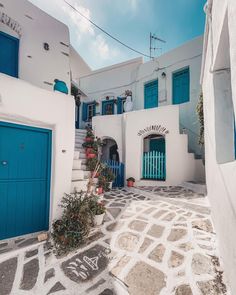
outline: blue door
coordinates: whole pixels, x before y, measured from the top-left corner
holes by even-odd
[[[0,32],[0,72],[14,77],[18,77],[18,58],[19,44],[19,40],[16,38],[2,32]]]
[[[153,81],[144,85],[144,108],[146,109],[151,108],[158,107],[158,80],[154,80],[156,81]]]
[[[50,179],[51,155],[51,131],[44,129],[27,127],[25,126],[0,122],[0,239],[4,239],[41,231],[48,230],[49,219]]]

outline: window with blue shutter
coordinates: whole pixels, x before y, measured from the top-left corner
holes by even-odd
[[[157,80],[150,82],[144,85],[144,108],[146,109],[151,108],[158,107],[158,80]]]
[[[189,68],[187,68],[174,73],[173,74],[173,82],[172,80],[173,86],[173,104],[179,104],[187,102],[190,100],[190,75]]]
[[[103,101],[102,104],[102,115],[110,115],[114,114],[114,100],[106,100],[108,101]]]
[[[17,78],[18,76],[18,65],[19,45],[19,39],[2,32],[0,32],[0,72]]]
[[[96,103],[94,102],[90,102],[92,103],[83,103],[82,112],[82,120],[86,122],[90,122],[92,119],[92,117],[96,116]]]
[[[126,100],[126,98],[124,97],[117,97],[117,114],[121,114],[124,113],[124,104]]]

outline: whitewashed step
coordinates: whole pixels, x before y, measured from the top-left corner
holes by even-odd
[[[75,148],[79,150],[83,150],[84,152],[84,146],[83,148],[82,144],[75,144]]]
[[[86,160],[86,155],[84,151],[80,151],[80,150],[76,148],[75,151],[79,151],[80,153],[79,159]]]
[[[74,160],[76,160],[80,158],[80,151],[78,150],[76,151],[74,151]]]
[[[84,139],[82,138],[75,138],[75,143],[78,144],[83,144],[84,143]]]
[[[72,170],[72,180],[83,180],[89,178],[91,173],[92,172],[84,170],[76,169],[74,170]]]
[[[76,170],[74,169],[79,169],[83,170],[82,167],[82,160],[80,159],[74,159],[73,162],[73,169]]]
[[[84,129],[75,129],[75,133],[77,134],[81,134],[86,135],[87,131]]]
[[[72,170],[72,181],[77,180],[83,180],[85,179],[85,175],[83,170],[78,170],[78,169],[76,170]]]
[[[87,191],[87,188],[88,180],[75,180],[77,181],[72,181],[71,186],[71,192],[72,194],[75,190],[79,192],[79,191],[84,190],[82,191]]]

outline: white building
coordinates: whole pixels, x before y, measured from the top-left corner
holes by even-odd
[[[125,99],[125,91],[128,90],[132,91],[134,110],[138,110],[175,104],[179,105],[180,113],[180,131],[184,130],[188,134],[189,142],[189,151],[194,152],[196,156],[201,156],[202,152],[198,144],[199,125],[196,113],[196,105],[198,101],[201,90],[199,79],[201,69],[202,47],[202,37],[199,37],[151,61],[143,63],[143,58],[138,58],[119,64],[97,70],[92,72],[88,75],[81,77],[78,83],[87,96],[82,99],[85,103],[89,103],[87,107],[91,110],[90,115],[93,115],[92,108],[92,103],[96,101],[96,112],[94,109],[94,115],[105,115],[105,106],[108,107],[108,113],[118,114],[123,113],[123,106],[120,106]],[[88,115],[83,116],[81,107],[80,127],[84,127],[84,120],[89,120]],[[110,101],[106,101],[108,97]]]
[[[207,18],[204,46],[202,72],[201,80],[203,89],[204,103],[205,131],[206,163],[206,178],[209,198],[211,203],[214,222],[218,234],[220,245],[220,251],[223,257],[225,268],[225,272],[230,283],[233,294],[236,289],[235,272],[236,274],[236,237],[235,233],[236,223],[236,188],[235,179],[236,179],[235,142],[236,87],[236,2],[233,0],[208,0],[207,4],[205,7]]]
[[[151,61],[143,63],[142,57],[94,71],[87,75],[80,78],[78,82],[80,88],[83,92],[80,116],[80,126],[84,127],[91,120],[97,136],[105,139],[106,145],[103,149],[103,160],[119,160],[125,164],[126,177],[134,177],[139,185],[179,185],[186,181],[204,181],[204,168],[200,159],[202,152],[198,144],[199,134],[199,125],[196,113],[196,107],[201,91],[199,80],[201,67],[202,47],[202,37],[199,37]],[[125,113],[124,108],[127,90],[132,93],[133,112]],[[163,175],[156,175],[160,170],[156,167],[160,164],[163,169]],[[168,130],[168,134],[162,133],[162,129]],[[157,154],[152,152],[161,152],[161,155]]]
[[[59,86],[70,92],[72,80],[89,73],[90,69],[70,45],[69,32],[66,26],[39,9],[26,0],[0,0],[0,196],[0,239],[7,238],[44,230],[48,230],[52,220],[59,216],[59,203],[64,193],[71,191],[72,169],[74,153],[75,131],[75,105],[73,97],[59,92],[53,92],[55,78],[62,81]]]

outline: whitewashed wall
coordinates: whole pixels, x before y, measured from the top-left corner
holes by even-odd
[[[0,121],[15,123],[36,127],[40,127],[50,129],[52,130],[52,170],[51,179],[50,220],[59,217],[60,213],[59,203],[62,197],[65,192],[70,193],[72,169],[74,150],[74,99],[70,96],[41,89],[21,80],[10,77],[6,75],[0,74]],[[61,151],[63,150],[67,151],[64,153]]]
[[[204,168],[201,160],[195,160],[193,154],[188,153],[188,142],[187,135],[179,134],[179,106],[163,106],[163,107],[146,110],[141,110],[114,116],[98,116],[93,118],[93,126],[96,136],[103,138],[109,137],[115,140],[118,146],[118,150],[121,161],[125,163],[126,177],[135,177],[137,185],[180,185],[183,181],[204,180]],[[167,161],[166,166],[166,182],[141,180],[142,174],[143,138],[150,134],[155,134],[155,132],[147,132],[142,136],[138,135],[139,131],[153,125],[160,125],[165,128],[170,132],[165,136],[166,140],[166,157]]]
[[[70,47],[70,60],[71,76],[71,80],[74,81],[79,84],[79,78],[86,75],[90,74],[92,71],[91,69],[86,63],[75,49],[71,46]]]
[[[206,174],[208,195],[212,208],[212,214],[216,230],[219,240],[220,252],[222,256],[224,264],[224,269],[233,294],[236,289],[236,282],[235,278],[236,268],[236,236],[235,232],[236,224],[236,187],[235,183],[236,175],[236,161],[232,159],[233,149],[233,123],[229,121],[229,117],[232,117],[232,109],[236,115],[236,16],[236,2],[233,0],[214,0],[212,10],[212,27],[210,23],[205,32],[206,38],[204,52],[205,57],[202,70],[203,74],[202,80],[204,99],[205,125],[206,165]],[[231,67],[231,71],[219,71],[222,69]],[[227,103],[230,96],[232,98],[231,105]],[[221,111],[225,114],[220,118]],[[221,148],[221,158],[218,152]],[[219,133],[219,128],[223,131]]]
[[[101,113],[102,103],[106,96],[122,96],[127,88],[133,92],[134,110],[140,110],[144,108],[144,84],[158,78],[159,86],[159,106],[168,105],[172,104],[172,73],[178,70],[186,67],[190,67],[190,102],[185,103],[180,105],[180,127],[189,129],[189,144],[191,149],[196,151],[196,153],[200,153],[198,142],[199,126],[196,114],[196,106],[201,90],[199,80],[201,67],[202,47],[202,37],[199,37],[151,61],[144,63],[141,58],[128,61],[128,62],[119,64],[92,72],[91,74],[80,79],[80,85],[89,97],[82,99],[85,101],[90,101],[95,100],[101,102],[96,108],[97,115]],[[166,72],[166,78],[162,78],[162,72]],[[116,106],[115,111],[116,114]]]
[[[19,49],[19,78],[28,81],[34,85],[50,90],[54,89],[52,85],[45,84],[45,81],[54,85],[54,79],[64,80],[70,89],[70,81],[69,46],[70,42],[69,37],[69,32],[67,26],[47,14],[26,0],[1,0],[0,2],[5,6],[0,8],[0,12],[3,12],[19,23],[22,29],[22,34],[20,38]],[[12,36],[19,37],[17,34],[6,25],[0,22],[0,30]],[[43,46],[44,42],[48,43],[50,50],[46,52]],[[62,41],[65,45],[61,44]]]

